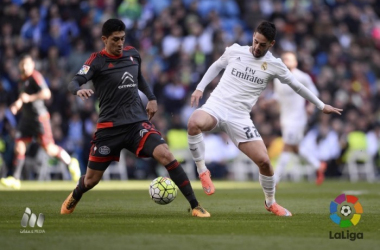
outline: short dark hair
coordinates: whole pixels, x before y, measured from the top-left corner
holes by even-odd
[[[262,21],[258,26],[255,31],[256,32],[261,34],[265,36],[270,42],[274,40],[276,35],[276,28],[274,24],[270,22],[266,21]]]
[[[117,19],[109,19],[103,24],[102,29],[102,35],[106,37],[109,37],[114,32],[121,31],[125,31],[126,27],[124,23],[121,20]]]

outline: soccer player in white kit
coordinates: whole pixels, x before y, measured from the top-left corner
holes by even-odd
[[[316,182],[318,185],[322,184],[324,177],[324,172],[326,168],[326,163],[322,162],[313,155],[299,150],[299,145],[304,137],[304,133],[307,125],[308,109],[311,113],[314,109],[314,105],[310,103],[306,106],[305,103],[305,99],[296,93],[286,84],[282,84],[279,79],[274,79],[274,90],[275,94],[272,100],[276,100],[280,105],[280,119],[282,134],[284,145],[283,151],[279,157],[275,171],[275,178],[276,184],[279,182],[287,165],[292,158],[297,158],[302,157],[309,164],[315,168],[317,172],[317,177]],[[296,79],[317,96],[319,94],[310,76],[297,68],[298,65],[296,55],[292,52],[284,52],[281,57],[283,62],[293,74]],[[267,105],[274,102],[270,100],[265,103],[266,104]]]
[[[260,174],[259,179],[265,195],[265,209],[279,216],[292,216],[289,211],[276,203],[275,198],[275,185],[274,174],[266,148],[259,133],[250,118],[250,113],[260,94],[266,87],[269,81],[275,78],[279,78],[281,82],[289,85],[300,95],[314,104],[325,113],[335,113],[340,114],[341,110],[325,104],[299,82],[290,72],[280,59],[275,58],[269,50],[275,43],[276,28],[272,23],[264,21],[255,29],[252,46],[241,46],[237,44],[227,47],[223,55],[215,62],[209,68],[191,96],[191,106],[197,106],[205,88],[218,74],[224,68],[225,70],[219,83],[205,104],[191,115],[188,122],[188,139],[189,147],[196,165],[205,193],[209,195],[214,193],[215,189],[210,177],[210,173],[205,164],[204,160],[205,148],[203,140],[202,131],[208,131],[219,129],[226,132],[237,147],[258,165]]]

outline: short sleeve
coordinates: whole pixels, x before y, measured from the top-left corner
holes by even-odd
[[[36,71],[35,70],[32,74],[33,80],[34,80],[36,84],[39,89],[48,89],[48,86],[44,78],[40,72]]]
[[[99,53],[92,53],[90,57],[88,58],[80,69],[77,73],[76,76],[81,76],[85,78],[86,78],[87,81],[91,80],[94,75],[99,68],[101,68],[100,61],[99,57],[98,56]]]

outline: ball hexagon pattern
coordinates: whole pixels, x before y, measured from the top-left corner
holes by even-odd
[[[153,180],[150,184],[149,193],[152,200],[156,203],[162,205],[168,204],[172,202],[175,198],[177,195],[177,188],[175,184],[170,178],[164,177],[157,177],[157,178]]]
[[[340,211],[342,215],[346,217],[350,215],[351,215],[352,211],[350,206],[346,205],[344,205],[342,206]]]

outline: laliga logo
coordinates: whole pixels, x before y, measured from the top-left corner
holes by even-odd
[[[340,194],[342,195],[337,196],[334,201],[331,201],[330,206],[330,219],[341,227],[344,228],[349,227],[353,225],[355,226],[359,223],[363,209],[361,205],[358,201],[357,197],[350,195]],[[344,216],[343,219],[337,214]],[[350,215],[353,214],[353,216]]]
[[[347,228],[352,226],[356,226],[359,222],[361,218],[361,214],[363,213],[363,209],[357,197],[350,195],[341,194],[334,199],[336,200],[331,201],[330,206],[330,219],[342,228]],[[359,239],[363,239],[363,233],[354,233],[356,232],[351,233],[347,230],[346,234],[342,231],[334,234],[334,236],[330,230],[330,239],[349,239],[353,242],[356,238]]]

